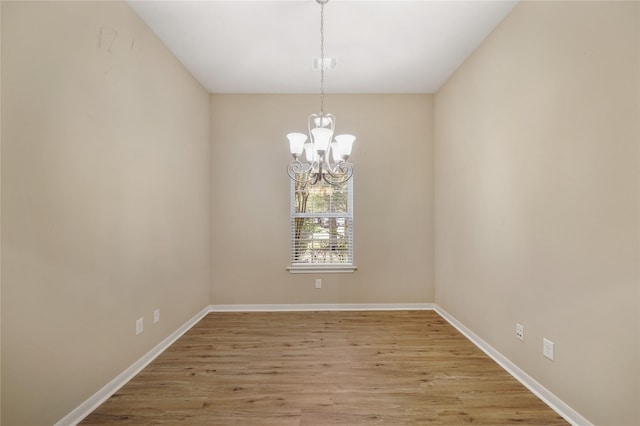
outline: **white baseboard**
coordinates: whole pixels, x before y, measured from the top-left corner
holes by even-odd
[[[54,425],[59,426],[76,425],[116,392],[207,314],[211,312],[273,312],[296,311],[353,311],[376,310],[434,310],[515,378],[566,420],[574,426],[593,426],[591,423],[532,378],[474,333],[437,305],[433,303],[375,303],[373,304],[266,304],[210,305],[202,310],[196,315],[168,337],[79,406]]]
[[[457,320],[443,309],[436,305],[435,310],[438,313],[473,343],[509,373],[556,412],[571,424],[575,426],[594,426],[590,422],[522,370]]]
[[[294,311],[367,310],[433,310],[436,305],[429,303],[408,303],[406,304],[255,304],[233,305],[210,305],[206,307],[115,378],[59,421],[53,426],[75,426],[103,403],[136,375],[179,338],[210,312],[245,312]]]
[[[201,310],[201,311],[157,345],[124,371],[75,409],[55,424],[55,426],[59,426],[76,425],[86,417],[116,392],[149,364],[166,349],[198,322],[210,311],[208,306]]]
[[[435,309],[436,305],[432,303],[376,303],[368,304],[363,304],[250,304],[210,305],[209,312],[274,312],[297,311],[353,311],[376,310],[431,310]]]

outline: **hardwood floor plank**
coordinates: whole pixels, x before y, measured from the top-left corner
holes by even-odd
[[[567,425],[565,421],[506,372],[433,311],[356,311],[344,312],[214,313],[208,315],[81,423],[85,425],[122,424],[293,425],[458,425],[468,423],[484,425]]]

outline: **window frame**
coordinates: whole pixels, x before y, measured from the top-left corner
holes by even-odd
[[[309,213],[296,211],[296,181],[290,180],[290,239],[290,264],[286,269],[291,273],[354,273],[357,269],[354,262],[354,224],[353,191],[354,186],[353,177],[344,183],[347,185],[347,212],[334,213],[328,212],[319,212]],[[294,262],[294,253],[296,240],[294,234],[294,223],[296,218],[346,218],[349,224],[350,229],[347,236],[349,245],[348,252],[348,257],[350,262],[317,263],[303,262]]]

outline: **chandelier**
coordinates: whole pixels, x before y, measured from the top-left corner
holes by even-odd
[[[319,114],[313,113],[308,117],[308,134],[298,133],[287,133],[290,147],[290,152],[293,158],[288,165],[288,173],[291,179],[297,182],[314,185],[319,182],[323,181],[331,185],[339,185],[349,180],[353,174],[353,165],[347,161],[351,153],[353,143],[357,137],[347,134],[337,135],[332,142],[336,120],[333,115],[324,111],[324,71],[325,67],[324,48],[324,5],[330,0],[315,0],[321,6],[320,23],[320,81],[321,105]],[[302,158],[303,151],[305,159]]]

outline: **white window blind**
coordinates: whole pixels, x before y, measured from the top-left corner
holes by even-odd
[[[291,263],[292,267],[310,265],[320,266],[345,265],[353,265],[353,178],[340,185],[333,186],[323,182],[319,182],[313,185],[291,181]]]

